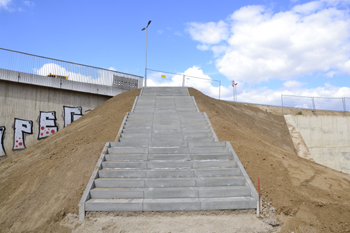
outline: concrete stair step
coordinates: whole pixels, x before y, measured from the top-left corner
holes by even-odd
[[[92,199],[88,200],[85,204],[85,210],[88,211],[189,211],[202,210],[235,209],[245,209],[256,208],[256,201],[251,197],[224,197],[222,198],[179,198],[157,199]]]
[[[249,187],[245,185],[243,186],[239,186],[219,187],[197,187],[199,198],[213,198],[232,197],[241,197],[245,196],[247,197],[251,196],[251,191]]]
[[[177,169],[191,169],[192,167],[192,162],[190,161],[149,161],[147,164],[147,169],[163,169],[167,168],[172,169],[176,168]]]
[[[125,170],[119,169],[120,170],[112,169],[114,170],[104,168],[104,169],[99,170],[98,173],[100,178],[147,178],[147,170],[129,169]],[[115,186],[111,186],[109,187],[113,187]]]
[[[200,210],[201,208],[201,204],[199,199],[197,198],[176,198],[172,199],[168,198],[170,199],[144,199],[143,204],[143,211],[181,211]]]
[[[225,177],[238,176],[242,176],[242,174],[239,168],[232,168],[228,169],[195,169],[194,172],[194,176],[197,177]]]
[[[215,153],[207,154],[204,153],[200,154],[190,154],[191,160],[232,160],[234,159],[232,153]]]
[[[141,154],[145,153],[144,154],[148,153],[148,148],[141,148],[143,147],[135,148],[120,148],[112,147],[107,149],[107,154]]]
[[[147,169],[147,163],[143,161],[142,162],[136,161],[131,162],[123,161],[105,161],[103,162],[102,163],[102,167],[103,169],[107,168],[122,169]]]
[[[145,179],[143,178],[98,178],[94,180],[95,187],[100,188],[141,188],[145,187]]]
[[[256,208],[257,204],[257,202],[254,198],[250,197],[225,197],[221,198],[200,198],[201,204],[201,210],[215,210],[234,209],[252,209]]]
[[[251,192],[248,186],[233,186],[229,187],[186,187],[164,188],[95,188],[90,191],[91,198],[98,199],[112,199],[135,198],[155,199],[182,198],[208,198],[229,197],[250,196]]]
[[[140,188],[147,187],[151,188],[176,187],[212,187],[225,186],[229,187],[236,186],[246,186],[245,178],[241,176],[223,177],[202,177],[196,178],[191,176],[192,170],[186,170],[188,173],[183,174],[177,173],[176,174],[172,173],[161,173],[165,171],[147,171],[147,177],[133,177],[117,178],[119,177],[111,178],[107,178],[103,177],[95,179],[95,187],[100,188]]]
[[[144,198],[147,199],[154,199],[173,198],[198,198],[198,189],[194,187],[178,187],[174,188],[145,188],[144,191]]]
[[[154,188],[162,188],[169,187],[167,188],[174,187],[195,187],[196,185],[196,181],[193,177],[191,178],[149,178],[145,180],[145,187]]]
[[[193,161],[193,169],[201,169],[206,168],[206,169],[210,168],[214,169],[212,168],[234,168],[238,167],[236,161],[228,160],[213,160],[211,161]]]
[[[226,147],[226,142],[214,141],[216,142],[189,142],[188,145],[190,147],[197,147],[201,148],[206,147]]]
[[[96,199],[117,199],[132,198],[130,199],[139,198],[143,198],[144,196],[144,188],[95,188],[90,190],[90,192],[91,198]]]
[[[142,170],[136,169],[110,169],[111,167],[106,166],[108,167],[103,167],[103,169],[99,171],[99,176],[102,178],[172,178],[193,177],[195,172],[191,169],[173,169],[175,168],[159,169]]]
[[[106,161],[147,161],[148,159],[148,158],[147,154],[129,154],[125,155],[115,154],[106,154],[105,157]]]
[[[245,178],[241,176],[238,176],[234,177],[210,177],[200,178],[196,178],[196,186],[199,187],[205,187],[224,186],[242,186],[246,184]]]
[[[190,154],[148,154],[148,159],[149,161],[156,160],[160,160],[167,161],[165,160],[174,161],[190,161],[191,159]]]
[[[105,158],[107,162],[108,161],[145,161],[150,160],[150,161],[154,160],[185,161],[193,160],[194,161],[209,160],[213,161],[218,160],[233,160],[233,155],[230,153],[223,153],[221,154],[106,154]]]
[[[148,140],[146,141],[140,140],[136,140],[130,141],[132,140],[125,140],[127,141],[119,142],[114,142],[110,143],[110,147],[188,147],[188,143],[186,142],[180,141],[182,142],[174,142],[170,140],[168,141],[158,141],[152,142]]]
[[[125,199],[91,199],[85,202],[85,211],[142,211],[143,209],[143,199],[132,199],[129,198]]]

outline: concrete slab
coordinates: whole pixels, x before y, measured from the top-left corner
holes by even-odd
[[[143,209],[143,199],[89,199],[85,204],[85,210],[88,211],[142,211]]]
[[[176,198],[174,199],[144,199],[143,204],[143,211],[182,211],[199,210],[201,205],[201,204],[198,198]]]

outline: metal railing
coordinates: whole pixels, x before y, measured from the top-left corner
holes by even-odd
[[[283,108],[287,107],[291,108],[310,109],[311,109],[316,116],[316,110],[335,111],[344,112],[344,116],[346,113],[350,111],[350,97],[319,97],[301,96],[289,95],[285,95],[281,94],[281,100],[282,114],[284,114]]]
[[[120,72],[110,69],[106,69],[72,62],[51,58],[36,55],[12,50],[0,48],[0,69],[13,71],[30,74],[43,76],[52,75],[59,75],[63,78],[67,77],[68,80],[77,82],[111,86],[115,83],[115,79],[117,78],[125,80],[134,79],[138,80],[138,86],[139,88],[143,87],[143,77]],[[131,86],[135,86],[133,81]]]
[[[216,80],[205,78],[197,77],[180,73],[175,73],[147,68],[147,86],[174,86],[193,87],[197,89],[207,95],[216,98],[220,99],[221,91],[221,80]]]

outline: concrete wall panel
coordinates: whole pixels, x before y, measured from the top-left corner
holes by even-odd
[[[297,129],[300,133],[311,154],[311,158],[316,162],[339,171],[345,172],[350,174],[350,116],[306,116],[299,115],[295,116],[291,116]]]
[[[310,133],[310,146],[312,147],[316,147],[320,145],[323,145],[323,132],[321,126],[322,126],[322,122],[320,118],[316,118],[311,121],[309,119]],[[309,117],[308,115],[307,117]]]
[[[59,130],[63,129],[64,122],[63,106],[74,107],[82,106],[82,114],[84,115],[102,103],[110,98],[109,96],[78,92],[40,86],[0,80],[0,126],[5,126],[6,128],[3,144],[7,155],[11,155],[12,153],[14,132],[13,128],[14,122],[16,118],[31,121],[33,122],[33,134],[26,134],[25,141],[26,147],[32,145],[38,141],[39,127],[39,121],[40,111],[51,112],[55,112],[57,118],[56,122]]]

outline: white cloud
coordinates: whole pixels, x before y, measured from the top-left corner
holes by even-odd
[[[297,5],[288,11],[280,12],[275,12],[263,6],[246,6],[237,10],[225,21],[202,23],[193,22],[188,24],[186,29],[193,39],[201,43],[196,47],[201,50],[212,50],[216,59],[216,68],[229,79],[233,79],[250,84],[258,83],[272,79],[290,80],[300,76],[316,73],[331,76],[340,73],[350,73],[350,14],[346,7],[338,7],[350,3],[349,1],[324,1],[320,0]]]
[[[290,81],[284,82],[283,85],[284,87],[289,88],[298,88],[304,85],[302,84],[304,83],[297,82],[299,81],[292,80]]]
[[[12,0],[0,0],[0,10],[2,8],[7,10],[8,9],[8,5],[10,4]]]
[[[260,104],[281,106],[281,95],[307,96],[305,97],[297,97],[285,96],[283,97],[284,105],[290,107],[311,108],[313,107],[311,97],[331,97],[328,99],[321,99],[315,98],[316,109],[337,110],[342,111],[343,105],[341,97],[350,97],[350,93],[350,87],[337,87],[326,83],[321,87],[307,89],[302,87],[305,84],[295,81],[286,81],[282,88],[272,90],[266,87],[251,89],[244,88],[244,83],[237,84],[238,102],[255,103]],[[185,71],[185,87],[193,87],[199,90],[205,94],[214,98],[218,98],[219,94],[219,90],[218,83],[214,82],[211,77],[203,73],[203,71],[198,67],[194,66]],[[147,86],[182,86],[183,79],[183,75],[173,75],[160,72],[151,72],[153,73],[148,73]],[[221,99],[225,100],[232,101],[233,97],[232,86],[221,86],[220,93]],[[160,75],[166,75],[166,79],[162,79]],[[331,98],[338,98],[336,99],[329,99]],[[350,104],[350,99],[348,105]]]
[[[219,98],[219,82],[212,80],[209,76],[204,74],[202,70],[198,66],[194,66],[188,69],[183,73],[185,76],[185,81],[183,74],[170,74],[159,72],[149,72],[147,75],[147,86],[182,86],[184,80],[186,87],[194,87],[201,91],[205,94],[215,98]],[[165,75],[167,78],[161,78],[161,75]]]
[[[33,70],[36,74],[45,76],[51,73],[51,74],[67,76],[69,80],[73,81],[89,83],[105,85],[112,85],[114,72],[112,72],[105,70],[100,70],[85,68],[81,68],[77,67],[75,68],[80,70],[78,71],[70,71],[65,68],[53,63],[48,63],[37,69]],[[112,67],[108,69],[110,70],[115,69]]]
[[[224,21],[220,21],[217,23],[213,22],[205,23],[198,23],[194,22],[190,23],[187,24],[187,30],[190,34],[194,40],[200,41],[201,43],[214,44],[215,44],[227,39],[229,34],[227,22],[226,24]]]

